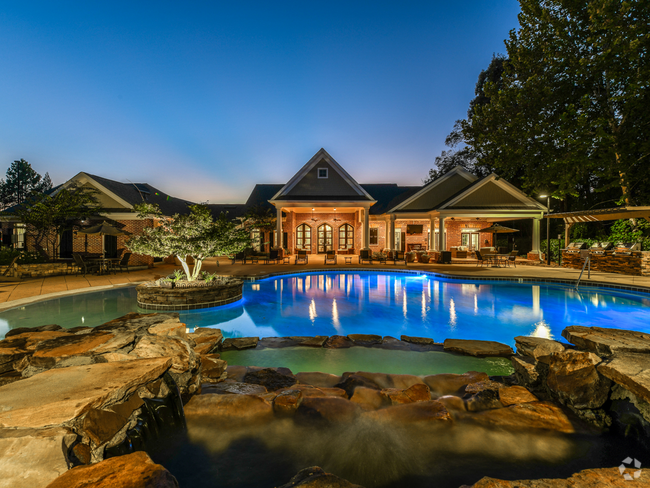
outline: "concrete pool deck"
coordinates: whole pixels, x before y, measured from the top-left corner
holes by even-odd
[[[427,271],[473,279],[506,278],[515,278],[549,280],[577,280],[580,274],[580,270],[539,265],[519,265],[515,267],[496,268],[476,266],[476,260],[455,260],[452,265],[411,263],[407,266],[401,265],[358,264],[358,258],[354,255],[352,264],[324,265],[324,256],[311,254],[309,263],[305,265],[283,264],[239,264],[232,265],[230,259],[222,258],[212,258],[205,261],[202,270],[227,275],[243,277],[261,277],[274,273],[286,273],[322,270],[366,269],[371,270],[398,270],[402,269]],[[6,309],[45,299],[71,294],[131,285],[165,276],[181,266],[166,264],[158,264],[153,268],[107,275],[70,275],[39,278],[31,278],[15,282],[0,282],[0,310]],[[592,271],[589,279],[586,270],[582,279],[582,283],[599,283],[608,285],[645,288],[650,292],[650,277],[625,275]]]

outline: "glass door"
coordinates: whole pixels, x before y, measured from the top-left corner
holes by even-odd
[[[461,235],[461,246],[467,246],[469,250],[474,250],[478,249],[479,243],[479,234],[475,233],[463,232]]]
[[[322,224],[318,229],[318,253],[324,253],[333,250],[332,227],[328,224]]]

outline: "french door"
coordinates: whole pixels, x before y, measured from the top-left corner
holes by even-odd
[[[323,224],[318,227],[318,253],[324,253],[333,250],[333,246],[332,227],[328,224]]]

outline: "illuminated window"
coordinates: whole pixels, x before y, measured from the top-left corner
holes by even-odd
[[[296,232],[296,248],[304,250],[311,250],[311,228],[306,224],[302,224],[297,227]]]
[[[343,224],[339,229],[339,249],[343,250],[348,249],[354,248],[354,231],[353,227],[349,224]]]
[[[378,245],[378,228],[370,228],[369,231],[370,231],[369,238],[369,244],[372,245]]]

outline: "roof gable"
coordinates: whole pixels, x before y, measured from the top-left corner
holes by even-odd
[[[529,197],[514,186],[493,173],[455,195],[439,206],[438,210],[465,209],[471,208],[474,209],[488,208],[495,209],[534,209],[545,210],[545,207],[539,202]]]
[[[289,180],[290,181],[279,190],[271,200],[306,200],[330,198],[375,201],[372,197],[322,148]],[[327,169],[327,178],[319,178],[319,169]]]
[[[444,175],[426,185],[420,190],[390,210],[391,212],[398,211],[413,211],[432,210],[455,194],[474,183],[478,178],[460,166],[457,166]]]

